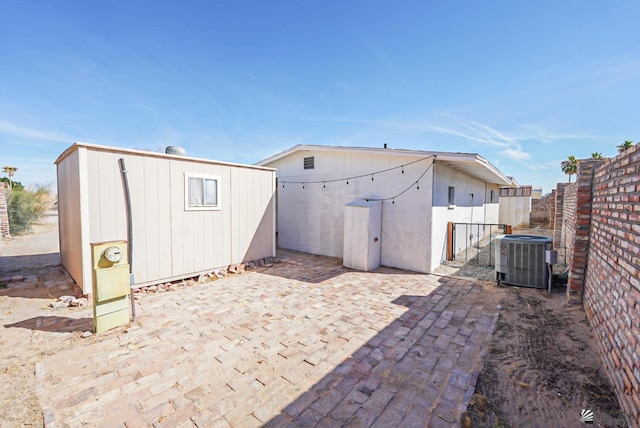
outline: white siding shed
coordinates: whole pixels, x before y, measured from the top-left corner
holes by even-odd
[[[91,243],[121,240],[127,240],[127,214],[123,181],[118,159],[124,159],[128,174],[132,207],[133,235],[133,271],[137,287],[189,277],[237,263],[275,256],[275,169],[268,168],[81,143],[75,143],[56,159],[58,187],[60,246],[61,263],[85,293],[91,292]]]

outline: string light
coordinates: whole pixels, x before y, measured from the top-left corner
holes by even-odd
[[[323,183],[323,189],[326,189],[326,183],[336,182],[344,180],[348,186],[352,179],[362,178],[367,176],[371,176],[371,181],[375,181],[374,177],[376,173],[379,174],[400,168],[403,175],[405,172],[403,167],[432,158],[432,161],[418,179],[407,188],[394,196],[380,199],[370,199],[377,201],[386,201],[391,200],[393,205],[395,203],[395,199],[408,191],[415,184],[418,191],[420,188],[419,180],[433,167],[437,160],[437,156],[433,155],[413,161],[407,164],[389,168],[371,173],[339,179],[335,179],[315,181],[306,182],[292,181],[287,182],[291,184],[293,183],[302,184],[302,188],[305,189],[307,184],[316,184]],[[282,188],[285,188],[285,181],[282,181]]]

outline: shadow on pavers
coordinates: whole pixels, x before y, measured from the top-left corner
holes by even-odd
[[[317,255],[290,250],[278,248],[276,258],[281,261],[265,269],[259,268],[260,273],[308,283],[320,283],[339,276],[345,273],[357,271],[342,265],[343,260],[339,258]],[[394,274],[401,273],[405,275],[424,275],[424,274],[392,268],[384,267],[380,267],[371,272],[378,274]],[[301,265],[305,269],[298,269]]]
[[[82,297],[82,291],[68,274],[62,265],[54,265],[48,267],[25,270],[18,275],[22,279],[16,282],[10,281],[0,282],[0,296],[16,298],[43,299],[51,299],[55,300],[62,296]]]
[[[94,329],[93,328],[93,318],[74,318],[58,316],[40,316],[25,320],[12,324],[5,324],[4,328],[23,328],[27,329],[61,333],[68,332],[82,332]]]
[[[409,310],[392,322],[300,396],[264,425],[268,427],[295,426],[371,426],[444,426],[459,426],[461,414],[460,405],[466,406],[474,390],[480,366],[482,343],[491,332],[493,314],[483,307],[482,286],[462,279],[444,277],[439,280],[441,284],[428,295],[402,295],[391,303],[406,306]]]
[[[30,255],[4,256],[0,256],[0,277],[6,275],[37,269],[56,266],[60,263],[60,252],[47,253]]]

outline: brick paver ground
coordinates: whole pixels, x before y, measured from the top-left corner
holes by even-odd
[[[343,268],[339,259],[281,251],[282,264],[177,291],[145,296],[137,302],[138,324],[128,329],[91,337],[78,346],[42,360],[36,367],[36,388],[48,426],[162,427],[341,426],[365,427],[414,426],[458,426],[477,379],[483,345],[492,332],[497,318],[494,305],[478,284],[459,278],[417,274],[383,267],[369,274]]]

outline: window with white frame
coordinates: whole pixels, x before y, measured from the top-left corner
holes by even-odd
[[[185,210],[220,210],[220,176],[216,175],[207,175],[191,173],[185,173]]]

